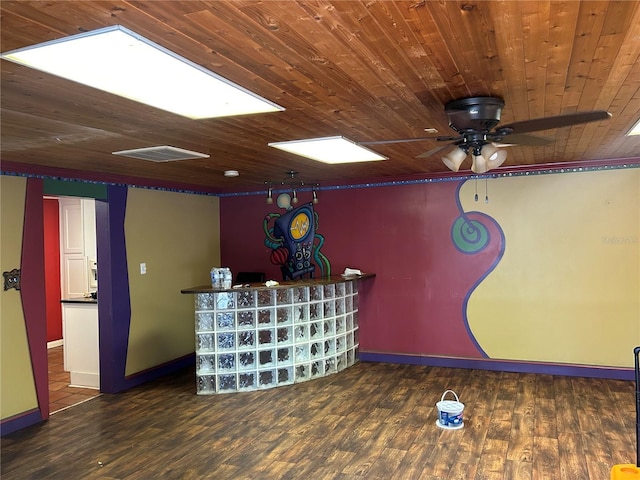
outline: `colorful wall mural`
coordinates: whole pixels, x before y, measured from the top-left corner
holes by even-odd
[[[315,274],[322,277],[331,275],[331,264],[321,251],[325,238],[317,232],[319,221],[318,214],[314,210],[312,201],[294,208],[289,195],[284,193],[278,196],[277,205],[285,209],[285,213],[268,213],[263,220],[263,228],[265,236],[264,244],[272,250],[269,257],[271,263],[280,267],[283,280],[294,280],[304,278],[313,278]]]
[[[321,190],[314,212],[322,217],[323,252],[335,272],[349,266],[377,276],[362,282],[360,344],[362,359],[467,366],[494,365],[498,368],[548,372],[550,368],[579,367],[579,372],[596,375],[633,366],[632,347],[640,342],[640,211],[640,168],[569,169],[510,176],[398,182]],[[271,212],[260,196],[221,197],[222,261],[234,269],[263,270],[273,279],[278,272],[264,261],[273,249],[261,250],[254,235],[246,233],[247,218],[252,215],[259,224]],[[245,226],[232,220],[241,211]]]

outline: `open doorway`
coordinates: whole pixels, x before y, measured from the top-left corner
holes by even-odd
[[[97,297],[97,279],[95,211],[95,199],[75,197],[44,196],[43,214],[47,339],[49,402],[49,412],[52,414],[91,399],[99,395],[99,357]]]

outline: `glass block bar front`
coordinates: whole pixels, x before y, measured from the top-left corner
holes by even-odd
[[[301,382],[336,373],[356,363],[358,358],[358,323],[357,280],[337,279],[335,283],[306,283],[298,285],[283,285],[271,288],[249,288],[225,290],[212,289],[195,293],[196,367],[197,394],[203,395],[257,390]]]

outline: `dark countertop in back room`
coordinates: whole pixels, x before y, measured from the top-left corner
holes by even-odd
[[[67,298],[61,299],[61,303],[66,303],[85,304],[97,304],[98,300],[90,297],[78,297],[76,298]]]

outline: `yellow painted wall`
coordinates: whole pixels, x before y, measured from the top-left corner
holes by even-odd
[[[125,222],[125,233],[131,305],[131,321],[126,370],[127,376],[194,352],[194,297],[180,293],[181,289],[210,283],[209,270],[220,262],[219,221],[219,199],[213,196],[197,195],[145,189],[131,188],[128,190]],[[140,272],[140,263],[146,263],[147,272],[144,276]]]
[[[481,211],[493,217],[504,231],[506,242],[505,254],[497,267],[476,289],[469,300],[467,313],[470,327],[480,345],[491,358],[626,367],[633,366],[633,347],[640,344],[640,168],[603,171],[523,176],[488,180],[489,204],[484,203],[485,180],[478,181],[479,203],[473,200],[476,186],[474,181],[467,182],[459,193],[465,211]]]
[[[0,418],[4,419],[20,413],[34,409],[38,406],[23,311],[19,291],[12,289],[5,291],[1,289],[0,294]],[[20,267],[25,206],[26,178],[1,175],[0,180],[0,217],[1,221],[0,238],[0,266],[2,273]]]

